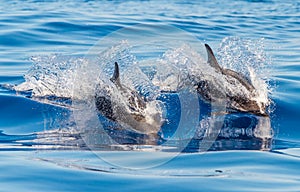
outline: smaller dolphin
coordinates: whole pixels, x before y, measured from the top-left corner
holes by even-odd
[[[208,57],[207,63],[213,68],[214,68],[217,73],[223,75],[226,82],[222,82],[224,85],[216,85],[216,83],[212,81],[212,82],[204,80],[197,82],[196,87],[197,91],[205,100],[212,101],[221,97],[225,97],[227,100],[227,107],[231,109],[236,111],[247,112],[263,116],[267,116],[266,110],[267,104],[260,102],[255,99],[257,93],[254,87],[249,80],[240,73],[234,71],[229,69],[225,69],[221,67],[218,63],[216,58],[212,50],[208,44],[205,44],[206,49]],[[241,91],[235,91],[234,89],[240,89],[244,88],[248,93],[242,94],[241,95]],[[230,84],[233,90],[227,90],[225,84]]]
[[[148,106],[148,102],[136,91],[129,88],[124,85],[122,85],[120,79],[119,66],[116,61],[113,66],[115,67],[113,76],[109,79],[116,87],[117,93],[112,93],[126,99],[123,101],[116,99],[112,100],[111,97],[108,97],[96,94],[95,98],[95,102],[97,110],[104,116],[113,121],[116,121],[120,123],[124,123],[129,126],[135,131],[146,134],[151,133],[157,133],[160,129],[162,123],[161,118],[161,114],[158,112],[147,114],[146,110]]]

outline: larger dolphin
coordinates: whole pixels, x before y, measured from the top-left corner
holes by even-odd
[[[205,44],[206,49],[208,57],[208,61],[207,62],[219,75],[223,75],[225,81],[223,85],[215,85],[215,82],[210,82],[205,80],[197,82],[196,87],[199,94],[205,99],[209,101],[212,101],[221,97],[227,100],[227,107],[232,110],[244,112],[249,112],[257,115],[266,116],[268,115],[266,111],[267,103],[261,102],[257,99],[257,92],[255,88],[250,81],[245,78],[242,74],[229,69],[222,68],[218,63],[216,58],[212,50],[208,44]],[[225,84],[230,85],[234,89],[229,91],[225,85]],[[241,90],[233,90],[235,89],[244,89],[248,93],[242,94]]]

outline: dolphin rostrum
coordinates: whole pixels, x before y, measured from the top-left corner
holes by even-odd
[[[255,88],[249,80],[242,74],[229,69],[222,68],[218,63],[216,58],[212,50],[208,44],[205,44],[206,49],[208,57],[208,61],[207,62],[219,75],[223,75],[226,82],[221,82],[235,88],[231,90],[227,90],[225,85],[219,86],[215,85],[215,82],[209,82],[204,80],[197,82],[196,87],[197,91],[205,100],[212,101],[217,98],[219,98],[222,94],[227,101],[227,107],[230,109],[235,111],[248,112],[258,115],[267,116],[266,108],[267,104],[256,100],[255,98],[257,93]],[[241,95],[241,91],[235,90],[236,89],[245,89],[247,93]]]
[[[98,95],[96,92],[95,101],[96,107],[100,114],[113,121],[116,121],[122,124],[123,123],[129,126],[133,130],[138,132],[147,134],[152,133],[157,133],[160,129],[162,122],[160,113],[156,111],[150,114],[146,112],[148,106],[148,102],[138,92],[127,87],[121,83],[119,70],[119,66],[116,61],[114,64],[114,72],[112,78],[109,79],[115,86],[117,91],[112,94],[118,97],[113,99],[112,100],[111,96],[107,97],[108,96]],[[124,99],[123,102],[120,100]]]

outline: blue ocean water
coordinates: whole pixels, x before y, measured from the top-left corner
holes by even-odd
[[[300,100],[298,96],[300,92],[300,58],[299,54],[300,14],[300,3],[296,1],[281,1],[277,0],[255,1],[246,0],[234,1],[167,1],[67,1],[1,1],[0,12],[0,85],[21,85],[30,75],[30,70],[36,75],[51,75],[55,72],[63,79],[73,78],[60,73],[63,62],[82,64],[80,57],[87,54],[96,44],[101,51],[115,44],[110,41],[136,37],[138,46],[131,49],[137,55],[147,51],[151,52],[146,56],[150,58],[162,54],[160,48],[148,46],[147,50],[139,47],[144,38],[158,44],[169,42],[168,47],[173,46],[173,42],[182,41],[190,43],[208,43],[215,50],[217,57],[229,66],[231,59],[244,61],[231,68],[244,69],[241,65],[257,57],[248,54],[247,50],[253,50],[265,62],[264,66],[254,65],[257,75],[267,78],[272,102],[270,118],[273,134],[272,141],[263,147],[260,142],[248,138],[246,144],[227,139],[213,150],[205,153],[198,152],[192,148],[178,155],[171,152],[149,149],[145,146],[140,150],[133,149],[107,150],[100,154],[86,149],[80,136],[67,129],[72,126],[70,108],[52,102],[51,98],[40,98],[32,99],[30,93],[18,93],[6,87],[0,87],[0,168],[0,191],[94,191],[98,190],[125,191],[146,190],[177,191],[181,190],[200,191],[300,191],[299,167],[300,150],[300,135],[298,131]],[[126,54],[127,46],[123,49],[105,51],[112,56],[121,54],[120,58],[131,59]],[[147,162],[152,167],[145,169],[134,169],[118,166],[118,162],[127,165],[139,165]],[[60,94],[56,96],[62,97],[68,94],[68,85],[54,84]],[[174,61],[175,52],[168,55],[166,61]],[[174,157],[165,162],[166,154]],[[135,140],[130,137],[125,139],[126,143]],[[228,55],[227,47],[232,48],[232,53]],[[38,93],[45,93],[45,88]],[[125,28],[126,34],[121,32]]]

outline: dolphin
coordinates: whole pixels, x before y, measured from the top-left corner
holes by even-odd
[[[118,123],[129,125],[129,129],[130,128],[137,132],[145,134],[157,133],[160,129],[162,123],[161,116],[161,112],[147,113],[147,110],[149,102],[146,101],[144,97],[139,94],[136,90],[132,90],[121,83],[120,77],[119,66],[117,62],[114,63],[114,71],[113,76],[109,79],[115,86],[117,92],[113,93],[115,95],[124,98],[124,102],[121,101],[121,98],[119,98],[112,100],[110,96],[106,96],[100,95],[96,93],[95,98],[95,102],[98,112],[107,118],[113,121],[120,122]]]
[[[208,58],[207,62],[219,75],[223,75],[226,82],[221,83],[226,83],[237,89],[243,89],[247,90],[247,96],[239,91],[232,91],[226,90],[226,86],[219,86],[215,85],[215,82],[211,82],[203,80],[196,83],[196,89],[199,94],[206,100],[210,101],[214,101],[214,100],[222,97],[226,99],[228,108],[234,111],[247,112],[255,114],[261,116],[268,116],[266,110],[267,104],[256,100],[257,92],[255,88],[249,80],[242,74],[232,70],[223,68],[220,66],[212,50],[208,44],[204,44],[207,52]]]

